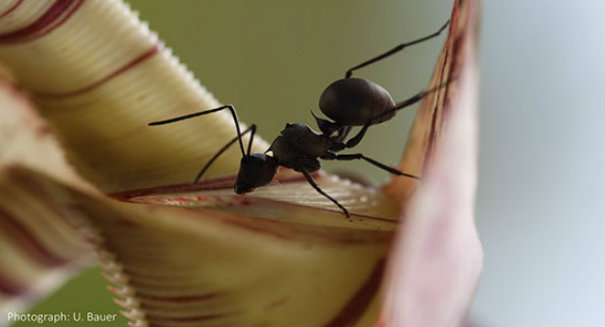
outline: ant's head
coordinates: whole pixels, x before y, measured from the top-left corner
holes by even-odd
[[[273,178],[276,173],[278,165],[277,161],[274,157],[264,154],[256,153],[258,154],[249,154],[242,157],[240,164],[240,168],[236,182],[234,186],[234,190],[237,194],[241,194],[253,191],[257,187],[268,184]]]

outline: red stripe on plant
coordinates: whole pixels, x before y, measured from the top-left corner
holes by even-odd
[[[213,299],[220,295],[220,293],[212,293],[195,295],[175,296],[164,296],[142,293],[137,291],[136,297],[144,301],[147,300],[151,301],[164,302],[179,302],[177,303],[188,302],[205,301],[208,300]]]
[[[301,224],[292,222],[285,224],[279,221],[265,220],[260,221],[256,218],[234,216],[235,219],[228,218],[222,220],[229,224],[255,232],[268,235],[287,240],[307,238],[315,238],[327,241],[344,244],[356,244],[379,243],[390,242],[394,234],[389,231],[368,231],[365,233],[351,233],[348,229],[338,227],[332,228],[321,226]],[[338,219],[344,219],[339,214]]]
[[[31,24],[21,29],[4,34],[0,34],[0,44],[16,44],[31,41],[44,36],[63,24],[80,6],[84,0],[57,0],[54,4],[35,21]]]
[[[146,319],[152,324],[149,325],[164,324],[170,327],[170,324],[189,323],[194,323],[212,320],[229,316],[234,316],[234,313],[218,313],[216,314],[212,314],[195,316],[187,317],[169,317],[157,315],[146,315]]]
[[[18,285],[15,281],[11,280],[1,271],[0,272],[0,294],[7,294],[11,296],[15,296],[20,295],[26,293],[27,289],[22,285]],[[10,274],[13,275],[15,274]]]
[[[128,63],[111,73],[97,81],[89,85],[79,89],[71,91],[66,92],[52,93],[48,93],[41,91],[31,91],[35,96],[40,98],[59,99],[79,95],[91,91],[96,88],[102,85],[148,59],[159,52],[163,47],[161,44],[156,44],[148,50]]]
[[[190,290],[195,287],[204,287],[208,285],[201,283],[174,282],[174,280],[159,279],[152,277],[142,277],[141,275],[135,276],[131,274],[129,269],[124,269],[124,273],[129,277],[128,284],[134,288],[139,289],[143,289],[143,288],[151,293],[158,292],[176,292],[174,293],[186,292]]]
[[[3,18],[11,13],[15,10],[22,4],[23,0],[18,0],[10,7],[5,11],[2,13],[0,13],[0,19]]]
[[[324,325],[325,327],[338,326],[353,326],[367,310],[371,302],[376,296],[381,285],[385,266],[385,260],[381,259],[375,266],[371,274],[349,301],[334,318]]]
[[[431,125],[429,133],[429,138],[425,154],[423,171],[427,169],[427,165],[432,162],[431,159],[433,154],[435,150],[437,137],[437,119],[439,111],[439,98],[443,92],[439,92],[434,96],[436,97],[434,106],[431,111],[432,113]],[[447,65],[444,64],[439,74],[437,81],[442,81],[445,71]],[[444,62],[447,63],[449,55],[449,48],[444,55]],[[449,85],[445,87],[446,91]]]
[[[39,262],[40,262],[48,266],[58,266],[67,263],[68,261],[50,252],[44,245],[37,241],[37,237],[29,231],[27,227],[18,222],[18,220],[13,218],[12,215],[0,208],[0,225],[2,230],[5,231],[5,235],[12,238],[15,243],[20,245],[26,252]]]
[[[448,41],[451,42],[451,47],[446,45],[447,49],[444,55],[443,61],[443,65],[435,84],[441,82],[450,81],[458,77],[462,66],[458,55],[462,52],[458,49],[464,44],[464,33],[458,33],[458,17],[459,13],[456,10],[451,17],[452,23],[449,34],[457,33],[453,36],[448,35]],[[448,104],[450,99],[448,95],[451,84],[445,87],[442,91],[436,94],[435,106],[432,110],[432,116],[431,127],[429,133],[429,138],[424,160],[424,170],[426,170],[428,164],[432,161],[432,156],[435,151],[437,139],[438,128],[444,128],[446,124],[442,123],[446,120],[447,110],[452,107]],[[439,97],[444,97],[442,106],[439,106]],[[438,127],[437,125],[438,117],[442,120]],[[447,74],[445,69],[448,69]]]
[[[203,181],[195,184],[189,183],[160,186],[114,193],[109,194],[109,196],[119,200],[126,201],[136,197],[155,195],[159,195],[175,193],[185,193],[197,191],[205,191],[227,189],[232,189],[236,180],[236,176],[225,176]],[[282,184],[299,182],[307,180],[300,174],[294,175],[278,173],[270,186],[274,184]],[[311,174],[312,177],[316,179],[320,177],[319,171]]]
[[[59,206],[55,198],[53,189],[49,190],[48,185],[43,183],[38,179],[34,178],[31,171],[18,166],[11,166],[5,169],[10,172],[11,183],[16,187],[19,187],[25,190],[42,205],[43,205],[46,211],[53,214],[58,218],[62,219],[67,225],[80,232],[80,226],[70,219],[66,209]],[[68,206],[72,214],[77,214],[76,212],[79,208],[73,205]]]

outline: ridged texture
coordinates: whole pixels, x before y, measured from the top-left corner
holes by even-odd
[[[0,27],[0,32],[3,34],[12,31],[24,28],[28,25],[28,22],[32,21],[46,12],[53,3],[52,1],[33,1],[15,0],[9,1],[7,0],[0,3],[0,19],[2,20],[2,24]],[[13,19],[17,16],[21,17],[21,19]]]
[[[175,185],[165,188],[156,188],[131,191],[113,194],[116,198],[132,202],[188,207],[212,208],[254,216],[277,219],[282,221],[311,223],[315,220],[303,206],[326,210],[325,215],[342,216],[342,212],[328,199],[314,190],[298,173],[294,173],[288,170],[283,170],[278,174],[274,183],[263,187],[246,196],[234,195],[231,185],[235,182],[234,178],[227,178],[194,185],[189,184],[181,185]],[[328,220],[322,215],[317,223],[321,225],[336,223],[350,227],[350,220],[356,220],[360,216],[372,217],[371,221],[382,222],[392,229],[399,213],[399,207],[390,199],[376,189],[362,186],[345,179],[325,174],[320,172],[313,175],[319,186],[348,209],[354,215],[349,219]],[[284,203],[276,206],[276,201]]]
[[[90,219],[96,228],[86,230],[86,239],[100,250],[101,266],[106,270],[108,279],[116,285],[111,290],[121,299],[116,302],[124,307],[135,325],[172,326],[261,325],[266,326],[353,325],[370,323],[377,314],[378,289],[381,281],[385,254],[391,240],[391,228],[353,228],[363,221],[352,221],[347,228],[267,220],[204,209],[190,209],[117,202],[66,186],[25,168],[14,167],[6,170],[9,185],[24,185],[39,194],[46,194],[52,206]],[[343,220],[340,215],[326,215],[325,219]],[[22,194],[23,201],[32,200]]]
[[[87,225],[87,220],[69,208],[57,205],[52,195],[43,191],[15,174],[17,166],[25,166],[59,178],[64,183],[88,190],[88,186],[81,181],[66,164],[56,142],[48,132],[48,128],[32,111],[31,104],[20,92],[10,86],[0,74],[0,254],[0,325],[7,325],[7,312],[18,312],[24,310],[33,302],[45,296],[73,274],[92,264],[94,257],[93,247],[84,241],[85,237],[80,228]]]
[[[81,174],[107,192],[191,181],[204,162],[229,140],[235,136],[233,121],[228,112],[217,113],[202,119],[170,126],[148,127],[149,122],[218,106],[219,104],[158,40],[125,4],[117,0],[93,1],[58,0],[43,10],[36,9],[37,16],[26,10],[40,1],[25,0],[21,6],[0,20],[0,59],[8,65],[21,86],[27,89],[64,144],[68,157]],[[240,155],[234,147],[209,170],[207,177],[236,173]],[[41,32],[19,33],[30,26],[41,25],[39,17],[50,16],[52,10],[60,11],[54,21],[42,22],[55,27],[47,35]],[[255,151],[262,152],[268,146],[259,138],[255,138]],[[4,23],[14,28],[9,30]]]
[[[194,222],[168,230],[163,226],[171,217],[162,218],[162,210],[155,213],[159,226],[149,224],[149,214],[145,218],[146,226],[119,219],[115,221],[102,219],[101,227],[109,237],[105,245],[124,265],[130,286],[136,289],[136,296],[150,325],[187,326],[248,325],[280,326],[287,325],[323,325],[335,319],[354,323],[366,309],[368,304],[363,304],[349,312],[343,311],[348,302],[356,300],[356,294],[367,282],[374,285],[362,295],[369,301],[376,297],[381,274],[372,274],[380,266],[391,233],[351,231],[293,224],[289,226],[223,214],[220,221],[208,218],[202,211],[192,212],[189,218]],[[301,308],[305,308],[305,315],[301,316]]]
[[[92,247],[84,242],[77,225],[81,222],[78,217],[68,212],[66,208],[58,208],[54,202],[45,195],[32,192],[30,186],[9,176],[6,171],[1,171],[0,176],[0,229],[0,256],[3,260],[0,269],[0,325],[6,325],[7,312],[18,312],[24,310],[31,302],[36,301],[54,289],[73,274],[92,263],[94,258]]]

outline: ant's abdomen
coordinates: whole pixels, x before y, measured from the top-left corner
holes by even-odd
[[[387,110],[393,108],[395,104],[389,92],[379,85],[369,80],[358,78],[346,78],[335,81],[326,88],[322,94],[319,101],[319,107],[324,114],[340,125],[363,125],[368,121]],[[391,119],[395,114],[393,113],[372,121],[372,124],[380,123]]]

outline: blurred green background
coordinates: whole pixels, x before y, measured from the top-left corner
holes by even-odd
[[[269,142],[278,135],[286,123],[302,122],[316,127],[310,111],[319,113],[318,102],[321,92],[332,82],[343,77],[347,69],[399,44],[431,33],[438,29],[450,15],[451,3],[444,1],[403,1],[399,0],[377,1],[356,0],[340,1],[226,1],[222,0],[180,1],[137,0],[129,3],[180,59],[220,102],[234,104],[242,122],[259,124],[259,135]],[[412,96],[427,85],[444,39],[440,38],[417,46],[375,65],[358,71],[355,75],[373,80],[389,90],[396,101]],[[30,310],[39,313],[75,312],[116,313],[121,309],[114,303],[99,269],[93,268],[74,279],[57,292]],[[415,109],[411,108],[400,113],[392,121],[370,130],[358,150],[385,163],[396,164],[400,158],[408,130],[413,120]],[[325,164],[326,170],[358,172],[378,183],[386,181],[389,175],[362,162],[342,162]],[[119,314],[115,323],[90,323],[91,326],[126,326],[127,320]],[[31,322],[21,322],[13,326],[44,326]],[[73,322],[59,324],[63,326],[76,326],[81,325]]]
[[[347,69],[393,47],[398,44],[431,33],[439,28],[449,16],[450,3],[440,1],[211,1],[135,1],[131,2],[141,15],[194,74],[221,102],[233,104],[244,123],[258,123],[260,135],[270,142],[277,136],[287,122],[299,122],[316,125],[309,111],[314,110],[319,113],[318,102],[321,92],[333,81],[343,77]],[[427,84],[444,37],[411,48],[407,51],[361,71],[356,74],[371,79],[390,90],[396,101],[409,97],[424,88]],[[402,153],[403,144],[414,115],[414,109],[408,109],[391,122],[370,130],[359,150],[386,163],[397,163]],[[386,181],[389,175],[362,162],[326,163],[327,169],[345,169],[362,172],[377,181]]]

